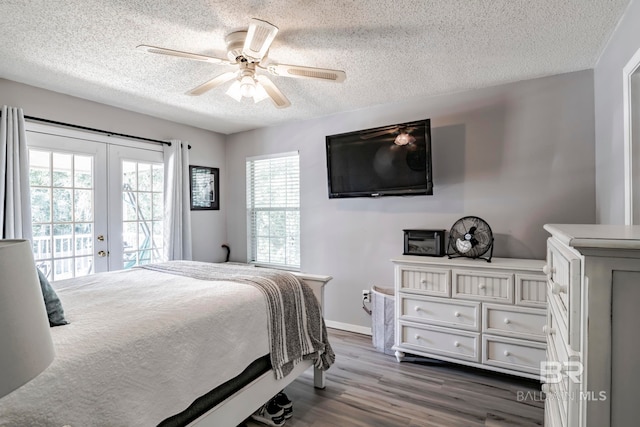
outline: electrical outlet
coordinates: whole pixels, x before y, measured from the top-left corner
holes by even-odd
[[[372,302],[371,301],[371,294],[370,290],[364,289],[366,290],[362,290],[362,301],[368,303]]]

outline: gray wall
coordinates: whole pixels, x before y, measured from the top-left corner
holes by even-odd
[[[224,164],[225,152],[224,135],[128,111],[14,82],[0,78],[0,104],[23,108],[25,114],[36,117],[159,140],[177,139],[188,141],[191,146],[190,157],[192,164],[221,168],[221,211],[195,211],[191,213],[193,232],[193,247],[194,259],[202,261],[223,261],[226,252],[221,249],[221,244],[226,242],[226,211],[224,201],[226,197],[224,183]]]
[[[544,223],[595,223],[595,171],[593,117],[593,72],[584,71],[450,95],[379,106],[320,119],[261,129],[227,136],[0,79],[0,104],[22,107],[28,115],[157,139],[181,138],[192,144],[191,163],[221,168],[221,211],[192,212],[195,258],[204,261],[221,261],[225,255],[219,245],[230,242],[233,260],[246,261],[245,185],[245,158],[249,156],[298,150],[301,158],[302,224],[302,270],[308,272],[329,274],[334,277],[327,290],[326,318],[334,322],[365,327],[371,322],[360,308],[361,291],[375,284],[390,286],[394,277],[389,259],[402,253],[402,228],[450,228],[454,221],[465,215],[477,215],[490,222],[496,238],[495,256],[544,258],[546,233],[541,230]],[[432,127],[435,187],[433,196],[368,199],[329,200],[327,196],[325,146],[326,135],[414,120],[432,118]]]
[[[228,234],[234,260],[246,261],[245,158],[250,156],[299,150],[301,163],[302,271],[332,275],[326,294],[326,317],[329,321],[366,327],[371,321],[360,308],[361,291],[374,285],[393,286],[393,270],[389,259],[402,253],[403,228],[426,228],[449,229],[454,221],[465,215],[479,215],[490,224],[496,238],[494,256],[544,259],[546,234],[542,228],[545,223],[593,223],[595,219],[595,174],[593,110],[593,73],[589,70],[461,93],[378,106],[319,119],[228,135],[226,152],[227,184]],[[328,199],[324,136],[431,117],[434,185],[434,196],[345,199]]]
[[[632,0],[622,19],[601,56],[594,70],[595,138],[596,136],[596,182],[597,196],[596,200],[597,222],[607,224],[624,224],[624,143],[623,110],[623,68],[640,47],[640,0]]]

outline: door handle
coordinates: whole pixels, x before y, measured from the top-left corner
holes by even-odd
[[[98,256],[101,257],[105,257],[107,256],[107,252],[106,252],[102,250],[98,252]]]

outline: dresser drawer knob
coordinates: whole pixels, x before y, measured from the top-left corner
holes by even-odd
[[[507,325],[511,323],[511,322],[508,318],[504,318],[504,321],[503,319],[504,324],[508,324]]]
[[[414,336],[415,340],[420,340],[421,338],[422,337],[418,334],[415,334]]]
[[[415,306],[414,309],[414,311],[418,312],[421,311],[421,307],[417,306]]]
[[[556,273],[556,269],[552,267],[549,267],[549,265],[545,265],[542,270],[543,270],[543,273],[548,276]]]
[[[454,347],[460,347],[460,342],[456,341],[454,343]]]
[[[580,361],[580,353],[574,350],[570,347],[566,349],[568,353],[569,359],[571,361]]]
[[[423,279],[420,280],[420,284],[425,285],[427,284],[427,280],[423,278]]]
[[[454,316],[457,318],[461,317],[461,313],[459,311],[455,311],[457,312],[454,312]]]
[[[511,352],[507,350],[504,351],[504,356],[508,357],[511,356]]]
[[[559,284],[560,283],[553,282],[552,288],[552,292],[554,295],[558,295],[561,293],[566,293],[567,291],[567,287],[568,286]]]
[[[542,330],[544,334],[553,335],[555,332],[555,328],[549,327],[548,325],[544,325],[542,329]]]
[[[485,283],[483,283],[481,282],[478,286],[479,289],[484,290],[486,287]]]

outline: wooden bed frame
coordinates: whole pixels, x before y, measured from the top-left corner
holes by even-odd
[[[314,371],[314,388],[325,389],[325,372],[314,367],[311,361],[303,361],[295,366],[292,372],[284,378],[276,380],[272,370],[265,373],[191,423],[188,427],[234,427],[241,423],[262,405],[282,390],[308,369],[313,367]],[[315,275],[300,273],[293,273],[311,287],[319,303],[322,312],[324,304],[324,287],[332,278],[331,276]]]

